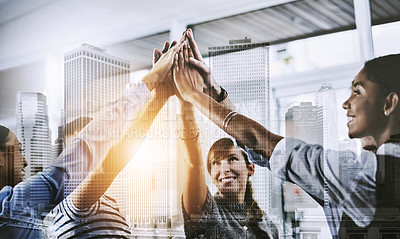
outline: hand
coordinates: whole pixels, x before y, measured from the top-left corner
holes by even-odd
[[[197,68],[202,76],[204,81],[203,90],[204,93],[209,95],[211,97],[216,100],[218,99],[220,94],[221,94],[221,88],[214,79],[212,75],[210,67],[206,64],[194,39],[192,30],[188,29],[186,32],[186,35],[189,41],[190,46],[192,50],[192,56],[189,57],[189,63],[193,66]]]
[[[173,69],[173,76],[175,84],[177,88],[183,99],[190,102],[190,97],[194,91],[202,92],[204,83],[203,78],[200,74],[198,70],[192,67],[188,64],[189,60],[189,57],[193,57],[193,54],[188,45],[184,42],[183,48],[180,49],[178,54],[175,54],[175,61]]]
[[[176,90],[177,91],[172,78],[172,70],[170,70],[167,75],[165,79],[155,87],[154,92],[155,97],[167,98],[167,99],[175,94]],[[173,41],[171,45],[167,40],[164,44],[162,51],[161,51],[156,48],[153,52],[153,67],[161,57],[164,54],[171,48],[177,44],[177,42]]]
[[[153,67],[150,71],[142,80],[146,85],[151,92],[157,84],[164,81],[167,77],[170,72],[172,65],[173,67],[174,57],[181,47],[182,49],[182,44],[186,39],[186,34],[183,34],[181,38],[177,44],[170,47],[168,51],[167,50],[164,54],[155,48],[153,55]]]

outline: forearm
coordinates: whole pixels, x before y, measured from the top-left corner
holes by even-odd
[[[185,174],[183,185],[183,204],[186,210],[189,214],[200,213],[206,198],[207,188],[205,181],[205,174],[199,138],[199,133],[192,105],[186,102],[186,106],[182,105],[181,110],[182,121],[178,123],[178,147],[183,150],[179,150],[179,156],[184,161],[183,163]]]
[[[180,147],[185,149],[186,153],[184,159],[186,164],[190,167],[202,167],[203,165],[201,154],[201,151],[199,143],[199,135],[200,133],[196,121],[193,107],[190,103],[186,103],[186,106],[181,104],[181,118],[178,123],[178,127],[177,131],[179,140],[178,143]]]
[[[255,121],[237,113],[229,122],[228,127],[226,127],[226,132],[240,142],[268,159],[276,145],[283,137],[272,133]],[[194,106],[197,108],[220,128],[223,129],[224,119],[232,110],[218,103],[207,95],[200,92],[195,92],[191,95],[190,99]]]
[[[218,102],[222,105],[231,110],[235,110],[236,108],[234,104],[231,101],[228,96],[228,93],[214,80],[211,81],[213,82],[212,85],[210,87],[211,89],[209,93],[209,96]]]
[[[137,119],[140,111],[151,99],[151,93],[143,82],[139,82],[128,88],[127,96],[119,99],[112,104],[107,106],[95,115],[94,119],[80,132],[77,138],[85,142],[87,146],[92,158],[88,164],[88,167],[83,169],[87,172],[89,172],[104,159],[110,149],[126,132],[129,126],[129,123]],[[69,172],[75,170],[75,168],[72,164],[71,167],[66,169]],[[84,160],[78,157],[77,156],[73,161]]]
[[[157,115],[169,98],[161,95],[154,96],[152,101],[142,108],[137,119],[130,122],[127,130],[124,136],[110,149],[105,158],[87,177],[78,187],[73,193],[72,199],[75,206],[80,209],[89,207],[99,199],[104,194],[115,178],[127,164],[137,151],[146,137],[148,131]]]
[[[152,70],[142,78],[142,81],[146,86],[149,90],[150,91],[152,91],[157,85],[159,81],[159,75],[154,71]]]

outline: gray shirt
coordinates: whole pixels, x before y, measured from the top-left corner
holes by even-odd
[[[390,193],[394,199],[389,202],[390,213],[396,217],[390,219],[398,224],[400,212],[399,209],[400,184],[395,182],[399,179],[395,172],[392,177],[393,184],[389,183],[387,165],[386,168],[379,166],[389,162],[390,157],[395,159],[396,167],[391,167],[395,171],[399,165],[400,149],[400,144],[397,142],[388,142],[379,147],[376,154],[363,150],[358,154],[351,151],[340,151],[324,150],[322,146],[318,145],[311,145],[297,139],[285,138],[278,143],[274,150],[268,165],[273,173],[280,178],[296,184],[302,188],[318,202],[324,209],[329,227],[334,238],[339,237],[339,228],[344,215],[352,220],[357,227],[366,227],[377,219],[377,210],[383,205],[382,200],[378,202],[379,195],[376,191],[381,189],[376,184],[386,179],[386,187],[393,187],[393,193]],[[253,161],[258,164],[265,163],[259,158]],[[351,167],[345,167],[344,163],[351,164]],[[397,177],[397,180],[393,180],[393,177]]]
[[[246,219],[244,204],[234,204],[226,202],[218,195],[214,196],[213,197],[208,189],[205,203],[203,207],[202,213],[198,215],[194,214],[190,215],[186,212],[182,201],[182,208],[184,219],[184,226],[186,238],[205,238],[209,239],[214,238],[230,239],[243,238],[278,238],[278,230],[272,221],[264,214],[262,221],[252,220]]]

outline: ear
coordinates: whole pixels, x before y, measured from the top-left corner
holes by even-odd
[[[255,171],[255,167],[254,164],[251,163],[247,165],[248,172],[248,176],[253,176]]]
[[[394,92],[390,92],[387,96],[385,100],[384,107],[384,112],[386,112],[385,115],[388,116],[393,112],[394,112],[399,102],[399,98],[398,94]]]

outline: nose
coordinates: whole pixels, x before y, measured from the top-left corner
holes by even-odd
[[[230,170],[230,163],[228,161],[224,160],[221,161],[221,166],[220,170],[224,172],[229,172]]]
[[[345,102],[344,101],[342,105],[343,109],[345,109],[346,110],[350,108],[350,102],[349,104],[350,98],[350,96]]]

